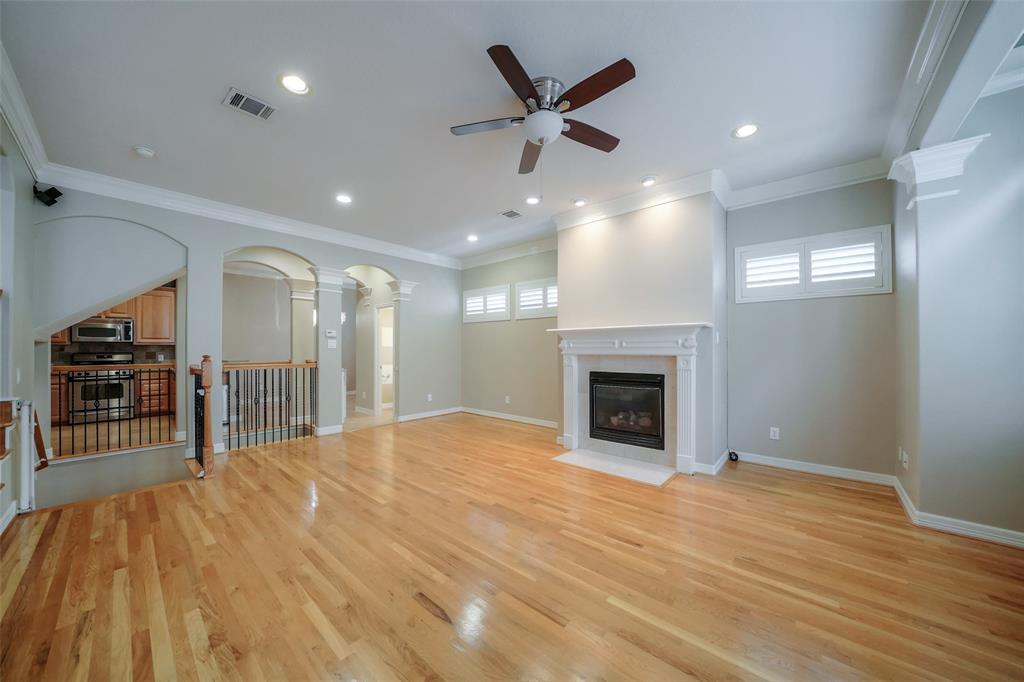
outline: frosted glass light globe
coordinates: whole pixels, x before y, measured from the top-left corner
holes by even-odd
[[[563,117],[556,112],[548,110],[540,110],[527,116],[524,125],[527,137],[532,143],[539,145],[549,144],[555,140],[561,135],[563,126]]]

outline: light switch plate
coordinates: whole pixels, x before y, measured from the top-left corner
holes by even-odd
[[[774,440],[780,440],[780,431],[779,427],[770,427],[769,439]]]

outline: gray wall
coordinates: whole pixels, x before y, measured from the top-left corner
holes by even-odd
[[[729,310],[728,423],[730,449],[835,466],[891,474],[896,461],[899,405],[899,364],[896,296],[889,294],[735,304],[733,253],[737,246],[892,223],[892,200],[889,182],[880,180],[746,208],[728,212]],[[781,441],[768,440],[769,426],[781,427]]]
[[[908,455],[908,465],[906,469],[897,462],[896,475],[915,506],[920,507],[920,455],[919,432],[919,364],[917,238],[917,226],[916,211],[908,208],[909,196],[904,184],[895,184],[893,194],[894,290],[897,302],[899,375],[898,444]]]
[[[0,152],[4,156],[2,184],[0,230],[0,286],[4,291],[0,303],[0,334],[4,340],[2,349],[3,365],[0,369],[0,392],[5,396],[32,400],[36,397],[35,378],[36,351],[32,334],[32,252],[34,239],[32,177],[28,167],[6,123],[0,119]],[[0,479],[6,484],[0,492],[0,515],[7,514],[16,503],[19,490],[19,430],[14,426],[6,436],[16,451],[0,463]],[[48,402],[49,390],[47,385],[45,393]]]
[[[223,283],[223,357],[225,361],[289,361],[291,357],[291,315],[290,286],[282,279],[225,273]]]
[[[513,307],[512,320],[462,324],[462,405],[471,408],[554,422],[561,422],[561,365],[557,334],[545,330],[559,326],[557,317],[515,320]],[[462,274],[463,290],[508,284],[514,300],[516,282],[557,277],[558,258],[555,250],[464,270]],[[504,403],[506,394],[512,401],[508,404]]]
[[[918,204],[918,292],[920,351],[920,510],[1015,530],[1024,530],[1024,507],[1021,490],[1024,470],[1024,267],[1024,88],[981,99],[960,130],[959,138],[991,133],[967,162],[965,176],[956,179],[960,194]]]
[[[357,292],[353,289],[345,289],[342,296],[342,309],[346,316],[346,322],[341,326],[342,364],[346,371],[347,391],[355,391],[356,383],[356,369],[355,365],[356,355],[356,328],[356,306]]]

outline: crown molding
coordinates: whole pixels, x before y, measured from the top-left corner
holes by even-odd
[[[913,190],[920,184],[959,176],[963,174],[965,161],[990,134],[981,135],[910,152],[894,160],[888,174],[888,178],[905,184],[909,192]]]
[[[964,0],[932,0],[925,21],[920,32],[898,96],[895,110],[883,150],[883,158],[891,159],[899,155],[905,150],[925,99],[931,87],[939,65],[945,55],[946,49],[958,25],[968,3]]]
[[[0,45],[0,110],[10,129],[33,175],[38,179],[40,171],[48,162],[47,156],[36,126],[15,73],[1,42]]]
[[[599,203],[567,211],[557,215],[553,219],[558,231],[671,202],[705,193],[714,193],[723,206],[728,205],[730,190],[726,175],[716,168],[699,174],[661,183],[630,194]]]
[[[875,158],[855,163],[814,172],[760,185],[732,191],[728,211],[781,200],[803,195],[885,178],[890,165],[889,161],[882,158]]]
[[[557,250],[557,236],[524,243],[487,252],[477,255],[466,257],[461,260],[461,269],[464,270],[546,252]]]
[[[392,299],[395,302],[411,300],[411,294],[414,287],[419,283],[407,280],[392,280],[387,283],[392,292]]]
[[[216,201],[57,164],[49,163],[39,172],[39,179],[57,186],[175,211],[343,246],[448,268],[458,269],[460,265],[457,259],[423,251],[397,244]]]

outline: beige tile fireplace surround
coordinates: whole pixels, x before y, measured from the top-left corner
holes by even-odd
[[[697,407],[701,392],[706,392],[710,387],[699,386],[696,368],[700,332],[711,327],[709,323],[689,323],[558,329],[563,360],[563,446],[570,450],[585,450],[663,465],[684,473],[693,473],[696,460]],[[591,438],[589,429],[590,399],[589,376],[594,371],[662,374],[665,378],[665,448],[661,450]]]

